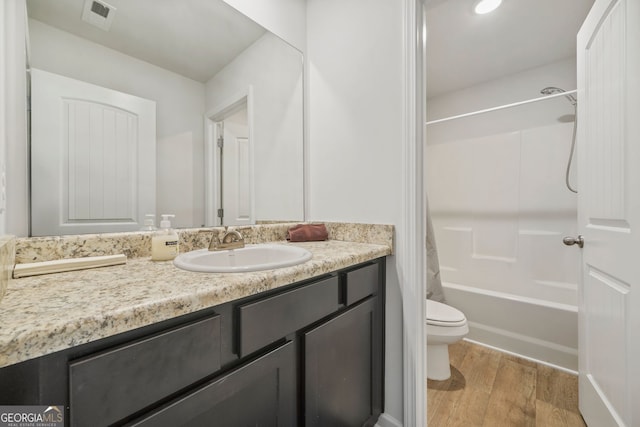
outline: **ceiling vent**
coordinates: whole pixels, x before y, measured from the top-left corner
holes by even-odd
[[[112,22],[116,12],[116,8],[101,0],[85,0],[83,9],[82,20],[105,31],[109,31]]]

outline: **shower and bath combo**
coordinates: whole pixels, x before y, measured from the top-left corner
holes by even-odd
[[[571,186],[569,179],[570,171],[574,152],[575,148],[576,137],[577,121],[577,100],[574,96],[570,94],[566,94],[565,96],[573,106],[575,111],[572,140],[569,157],[568,159],[565,177],[565,182],[568,189],[574,193],[579,192]],[[546,87],[539,92],[544,95],[550,95],[567,92],[560,88],[549,86],[551,87]]]

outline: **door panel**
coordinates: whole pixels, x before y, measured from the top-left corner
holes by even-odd
[[[588,360],[588,381],[599,388],[603,394],[618,413],[623,413],[627,410],[625,397],[629,379],[626,374],[626,359],[627,347],[625,338],[628,332],[626,322],[628,300],[630,287],[626,284],[611,276],[588,265],[584,282],[584,299],[583,304],[584,312],[589,314],[591,318],[587,324],[586,337],[584,344]]]
[[[103,220],[118,219],[136,221],[136,179],[132,174],[135,170],[138,120],[137,116],[125,110],[108,106],[95,102],[65,98],[63,102],[63,140],[67,141],[63,165],[62,183],[68,194],[63,200],[63,209],[67,221]]]
[[[155,102],[44,71],[32,69],[32,111],[31,172],[32,236],[139,230],[145,213],[155,213]]]
[[[578,35],[578,200],[578,232],[584,236],[585,244],[582,250],[582,274],[579,292],[579,365],[580,409],[588,425],[607,426],[637,425],[640,421],[638,406],[631,403],[639,401],[640,346],[634,333],[640,325],[640,300],[638,296],[638,281],[640,277],[640,265],[635,258],[640,242],[640,174],[636,165],[640,159],[638,118],[640,111],[638,77],[640,73],[640,3],[632,0],[597,0]]]

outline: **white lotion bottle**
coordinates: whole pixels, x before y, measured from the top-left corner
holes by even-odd
[[[175,217],[175,215],[163,214],[160,224],[160,228],[152,237],[151,259],[154,261],[164,261],[173,259],[177,256],[179,249],[178,245],[179,237],[176,231],[171,228],[171,223],[169,219]]]

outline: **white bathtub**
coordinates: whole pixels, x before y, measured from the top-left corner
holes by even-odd
[[[578,369],[578,315],[576,306],[562,304],[450,283],[443,283],[446,303],[464,312],[469,322],[470,331],[467,339],[575,373]]]

